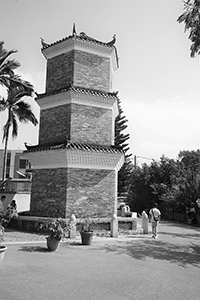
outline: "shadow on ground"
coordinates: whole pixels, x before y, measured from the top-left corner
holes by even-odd
[[[196,234],[192,233],[193,234],[188,233],[172,233],[160,231],[159,234],[166,235],[167,235],[173,238],[177,238],[192,239],[190,238],[194,239],[198,239],[196,240],[200,241],[200,232],[198,233],[194,233]]]
[[[143,261],[149,258],[168,261],[172,263],[175,263],[185,268],[188,265],[192,265],[200,268],[200,246],[192,243],[188,246],[182,246],[156,240],[133,240],[135,241],[120,242],[120,241],[115,244],[111,245],[107,244],[96,250],[102,249],[106,251],[115,253],[116,255],[120,255],[124,254],[133,257],[134,259],[143,260]]]
[[[176,221],[168,220],[170,221],[163,221],[163,220],[159,223],[161,224],[172,227],[181,228],[181,229],[183,228],[190,229],[200,232],[200,228],[199,224],[193,224],[191,225],[184,223]]]
[[[21,246],[21,248],[17,251],[30,252],[46,252],[44,253],[50,252],[46,247],[36,246]]]

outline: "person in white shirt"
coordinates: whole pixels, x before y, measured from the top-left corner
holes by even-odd
[[[160,210],[156,207],[158,207],[157,203],[154,204],[152,209],[150,209],[149,214],[149,221],[152,225],[152,238],[157,238],[158,234],[158,224],[160,220],[161,214]]]

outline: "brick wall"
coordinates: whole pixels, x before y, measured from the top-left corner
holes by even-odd
[[[105,170],[79,169],[71,168],[67,169],[63,168],[53,169],[33,170],[33,176],[32,189],[30,207],[30,214],[34,216],[53,217],[64,217],[69,218],[73,212],[77,218],[85,216],[98,217],[112,217],[116,208],[116,201],[115,197],[116,193],[115,188],[115,171]]]
[[[48,143],[52,144],[62,142],[66,140],[66,136],[75,142],[86,143],[98,144],[103,145],[111,145],[112,137],[112,111],[110,110],[83,105],[73,104],[70,104],[44,110],[41,111],[40,121],[39,142],[40,146]]]
[[[31,193],[30,210],[30,214],[35,216],[52,217],[65,217],[66,197],[67,169],[63,168],[59,168],[57,169],[51,169],[33,170],[32,189]]]
[[[71,109],[71,105],[69,104],[44,110],[41,111],[40,120],[39,140],[39,144],[42,145],[48,143],[48,144],[52,144],[61,142],[66,141],[66,136],[70,137],[70,131]]]
[[[115,171],[105,170],[79,169],[70,168],[72,169],[68,169],[67,196],[66,217],[70,217],[71,213],[74,213],[77,218],[86,216],[95,217],[110,217],[114,214],[116,205],[115,192]]]
[[[74,49],[73,51],[59,55],[50,59],[48,59],[47,64],[46,85],[46,92],[48,93],[53,91],[56,90],[68,87],[73,80],[74,64]]]
[[[72,114],[71,118],[71,140],[76,141],[82,143],[87,143],[105,145],[111,145],[112,137],[112,111],[107,109],[88,106],[82,105],[72,104],[72,108],[71,110]]]
[[[75,54],[74,75],[74,85],[82,87],[94,89],[109,92],[110,72],[110,62],[109,58],[102,57],[98,55],[76,50]]]
[[[68,87],[72,83],[77,86],[94,89],[102,91],[109,92],[110,80],[110,59],[94,54],[89,53],[82,51],[76,50],[72,50],[72,51],[62,54],[47,60],[46,90],[47,93],[64,88]]]

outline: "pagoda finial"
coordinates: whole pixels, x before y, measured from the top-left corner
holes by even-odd
[[[73,27],[72,36],[77,36],[75,25],[75,23],[73,23]]]

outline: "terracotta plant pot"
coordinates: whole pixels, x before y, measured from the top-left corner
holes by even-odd
[[[57,249],[59,245],[60,240],[56,239],[52,239],[48,237],[46,237],[47,241],[47,247],[49,251],[53,251],[57,250]]]
[[[4,259],[5,253],[6,249],[7,251],[7,246],[3,245],[0,245],[0,262]]]
[[[93,232],[81,232],[81,236],[82,244],[85,245],[91,245],[92,240],[93,236]]]

